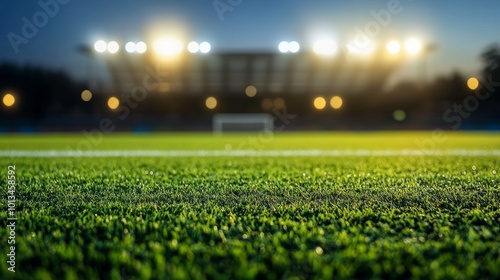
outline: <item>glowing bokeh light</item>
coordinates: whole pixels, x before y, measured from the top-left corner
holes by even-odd
[[[117,53],[119,50],[119,45],[116,41],[112,41],[107,44],[107,51],[112,54]]]
[[[298,42],[294,41],[293,41],[289,43],[289,51],[293,53],[297,53],[300,49],[300,44]]]
[[[145,53],[147,51],[147,47],[146,43],[145,43],[141,41],[136,43],[136,52],[140,54]]]
[[[273,106],[277,109],[283,109],[285,106],[285,100],[282,98],[276,98],[273,102]]]
[[[405,120],[406,118],[406,112],[403,110],[395,110],[393,113],[393,117],[396,121],[400,121],[400,122]]]
[[[92,95],[91,91],[87,90],[83,90],[85,91],[82,91],[81,95],[81,99],[86,102],[90,101],[92,99]]]
[[[316,99],[315,97],[314,104],[313,102],[315,108],[319,110],[321,110],[325,108],[326,106],[326,100],[322,97],[317,97]]]
[[[210,43],[206,42],[202,42],[201,44],[200,42],[199,48],[200,52],[204,54],[209,53],[211,49],[211,47]]]
[[[125,50],[129,53],[133,53],[137,51],[137,48],[136,43],[132,42],[128,42],[125,46]]]
[[[211,110],[216,108],[217,104],[217,99],[213,97],[208,97],[205,102],[206,107]]]
[[[334,40],[328,39],[324,39],[316,42],[313,47],[314,52],[318,54],[323,55],[330,56],[334,54],[338,51],[338,47]]]
[[[159,54],[163,56],[171,56],[176,55],[182,52],[183,47],[181,42],[175,39],[167,38],[157,40],[154,44],[154,50]]]
[[[476,90],[479,86],[479,80],[477,78],[473,77],[472,77],[468,79],[467,84],[468,88],[472,90]]]
[[[342,98],[338,96],[335,96],[331,98],[330,102],[330,106],[334,109],[340,109],[342,107],[343,103],[343,102]]]
[[[420,41],[416,39],[410,39],[405,42],[405,49],[408,53],[412,54],[416,54],[420,52],[422,48],[422,45]]]
[[[288,42],[284,41],[282,41],[278,46],[279,51],[282,53],[286,53],[290,51],[290,44]]]
[[[110,109],[114,110],[118,108],[120,104],[120,101],[115,97],[110,97],[108,100],[107,104]]]
[[[362,43],[355,41],[347,45],[347,47],[348,51],[352,54],[366,55],[370,54],[374,51],[375,47],[375,45],[373,41],[367,41]]]
[[[399,42],[395,41],[392,41],[388,43],[386,47],[387,52],[394,55],[399,53],[401,49],[401,46]]]
[[[14,105],[16,100],[13,94],[12,94],[9,93],[4,95],[2,100],[4,105],[7,107],[10,107]]]
[[[255,86],[247,86],[245,90],[245,94],[249,97],[255,97],[257,93],[257,90]]]
[[[99,53],[102,53],[106,51],[107,47],[107,43],[105,41],[101,40],[100,40],[96,42],[95,41],[94,47],[95,51]]]
[[[267,111],[272,109],[273,107],[273,101],[269,98],[265,98],[261,101],[261,105],[262,109]]]
[[[198,43],[193,41],[188,44],[187,48],[190,53],[197,53],[199,50],[199,45]]]

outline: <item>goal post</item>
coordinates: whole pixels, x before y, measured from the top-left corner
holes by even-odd
[[[268,114],[218,114],[213,117],[213,130],[214,134],[221,134],[226,131],[232,132],[243,131],[260,131],[264,130],[269,131],[273,131],[274,127],[274,120],[272,116]]]

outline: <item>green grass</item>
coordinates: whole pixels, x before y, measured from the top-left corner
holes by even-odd
[[[428,143],[423,144],[425,148],[446,149],[500,149],[500,135],[492,133],[485,133],[481,132],[469,133],[446,132],[442,137],[434,136],[432,131],[424,131],[420,132],[363,132],[353,133],[349,132],[333,133],[316,132],[312,133],[278,133],[271,135],[265,133],[235,134],[229,134],[222,137],[214,136],[210,133],[179,133],[157,134],[106,134],[99,136],[91,135],[90,140],[80,134],[13,135],[5,135],[0,138],[0,150],[7,150],[11,149],[20,150],[76,150],[78,146],[83,150],[107,150],[111,149],[130,150],[196,150],[200,149],[211,150],[224,150],[226,144],[230,144],[232,148],[273,150],[296,149],[420,149],[419,143]]]
[[[389,157],[351,156],[347,157],[257,157],[155,158],[0,158],[0,164],[7,175],[7,165],[16,164],[18,185],[18,224],[16,228],[16,273],[7,272],[7,227],[0,228],[0,278],[76,279],[235,278],[299,279],[314,278],[428,278],[443,279],[500,278],[500,190],[499,186],[500,156],[465,157],[453,156],[393,156]],[[262,145],[264,149],[418,149],[413,140],[428,137],[431,132],[405,133],[278,134]],[[204,134],[106,135],[98,149],[223,149],[227,143],[235,147],[253,135],[234,135],[219,137]],[[76,135],[47,135],[42,137],[26,136],[9,136],[0,138],[0,149],[64,149],[68,145],[76,145],[82,138]],[[448,140],[435,147],[439,149],[500,149],[500,134],[448,133]],[[7,214],[4,205],[0,219],[6,222]],[[6,175],[0,181],[6,187]]]

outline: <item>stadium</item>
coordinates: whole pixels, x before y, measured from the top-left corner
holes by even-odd
[[[500,192],[498,174],[500,167],[500,47],[493,26],[500,23],[494,12],[500,7],[495,1],[480,7],[462,3],[417,3],[410,1],[361,1],[356,4],[336,1],[307,5],[297,0],[281,3],[234,1],[193,2],[153,1],[146,3],[43,0],[29,7],[13,3],[1,29],[7,36],[0,48],[0,162],[4,168],[3,186],[0,279],[493,279],[500,278]]]

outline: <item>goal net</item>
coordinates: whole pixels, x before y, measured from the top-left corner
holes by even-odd
[[[216,114],[213,119],[213,130],[215,134],[222,134],[223,132],[236,131],[260,131],[264,130],[269,131],[273,131],[274,125],[274,120],[272,116],[268,114]]]

